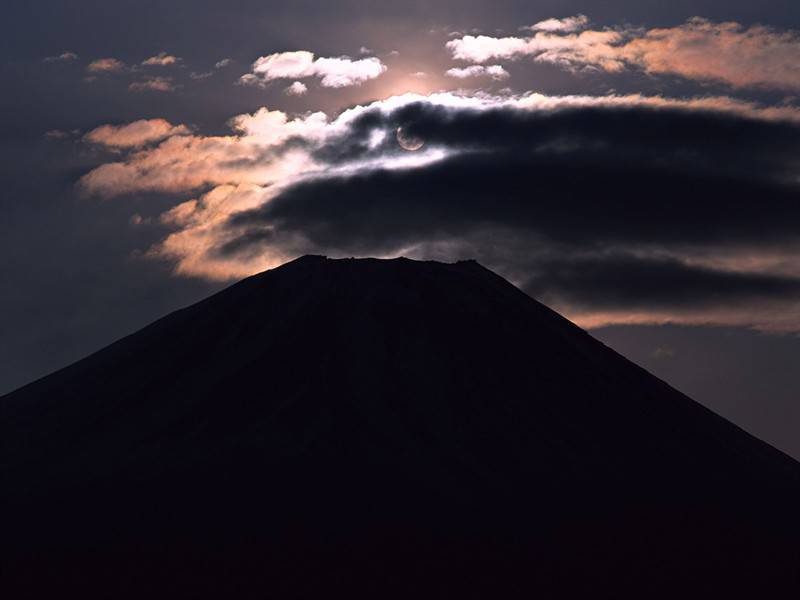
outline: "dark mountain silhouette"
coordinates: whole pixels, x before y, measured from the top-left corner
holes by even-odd
[[[245,280],[197,304],[174,313],[75,364],[0,399],[2,585],[7,597],[208,598],[310,598],[368,596],[374,598],[637,598],[796,597],[800,587],[800,465],[669,387],[475,262],[447,264],[406,260],[335,260],[309,256]]]

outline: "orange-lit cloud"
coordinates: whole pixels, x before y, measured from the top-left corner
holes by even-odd
[[[717,81],[736,87],[759,86],[782,89],[800,89],[800,69],[796,60],[800,53],[800,35],[793,31],[778,31],[758,24],[747,28],[735,22],[714,23],[700,18],[694,18],[677,27],[649,29],[592,30],[583,29],[589,21],[546,21],[544,27],[533,26],[534,34],[528,37],[465,36],[448,41],[447,47],[455,59],[479,64],[498,59],[512,60],[527,56],[538,62],[551,63],[570,69],[597,69],[613,73],[635,67],[649,74],[671,74],[702,81]]]
[[[189,134],[190,130],[184,125],[175,126],[163,119],[151,119],[149,120],[141,120],[120,126],[108,125],[99,126],[85,135],[84,139],[88,142],[114,148],[134,148],[157,142],[169,137]]]
[[[796,58],[800,55],[800,35],[791,31],[781,32],[757,25],[746,29],[739,24],[730,22],[715,24],[702,19],[694,19],[679,27],[650,30],[644,35],[628,42],[622,49],[625,60],[642,68],[649,73],[669,73],[702,80],[718,80],[734,86],[761,86],[792,89],[800,89],[800,67]]]
[[[308,169],[314,168],[307,151],[289,149],[279,155],[270,153],[291,136],[311,140],[323,132],[327,124],[327,118],[322,112],[291,119],[284,113],[263,108],[253,114],[239,115],[230,120],[235,135],[221,136],[203,136],[179,134],[168,137],[155,147],[133,152],[122,161],[103,164],[80,179],[82,188],[92,194],[108,197],[143,191],[184,192],[198,189],[208,185],[272,185],[287,172],[296,173],[301,167],[297,161]],[[154,127],[157,132],[163,132],[164,124]]]
[[[231,215],[238,212],[258,207],[268,200],[272,192],[266,188],[255,184],[218,185],[208,192],[178,205],[160,216],[161,223],[172,227],[173,231],[162,241],[149,249],[147,255],[151,258],[174,261],[178,274],[215,280],[225,280],[246,276],[256,272],[277,266],[294,257],[278,244],[272,250],[257,253],[243,261],[237,257],[215,256],[215,249],[233,237],[225,233],[224,224]]]

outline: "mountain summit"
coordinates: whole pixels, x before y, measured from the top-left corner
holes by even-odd
[[[31,599],[55,593],[78,597],[144,598],[310,598],[369,595],[374,598],[511,598],[515,597],[646,598],[772,597],[800,587],[800,465],[643,371],[475,261],[447,264],[406,260],[342,259],[308,256],[247,279],[199,303],[176,312],[82,360],[0,399],[0,480],[3,490],[0,586]]]

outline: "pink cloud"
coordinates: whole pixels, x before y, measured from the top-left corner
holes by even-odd
[[[149,77],[141,81],[137,81],[130,84],[128,88],[132,91],[147,91],[172,92],[176,90],[178,86],[175,85],[171,77],[165,77],[158,76],[154,77]]]
[[[180,62],[181,58],[168,54],[163,51],[156,55],[148,58],[142,62],[142,65],[149,66],[169,66],[174,65]]]
[[[652,29],[642,36],[631,40],[620,49],[625,60],[640,67],[649,73],[671,73],[694,79],[722,81],[736,87],[759,86],[778,88],[800,89],[800,65],[797,60],[800,55],[800,36],[795,32],[780,32],[758,25],[746,29],[736,23],[723,23],[715,24],[702,19],[693,19],[680,27],[662,29]]]
[[[284,93],[291,96],[296,96],[305,95],[308,90],[307,86],[303,83],[299,81],[295,81],[284,90]]]
[[[87,66],[87,70],[91,73],[98,73],[119,72],[125,69],[124,63],[115,58],[107,57],[109,58],[102,58],[94,60]]]

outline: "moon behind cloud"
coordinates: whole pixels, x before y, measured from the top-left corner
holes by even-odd
[[[405,151],[416,151],[422,148],[425,142],[421,138],[410,135],[401,126],[396,129],[396,135],[398,143]]]

